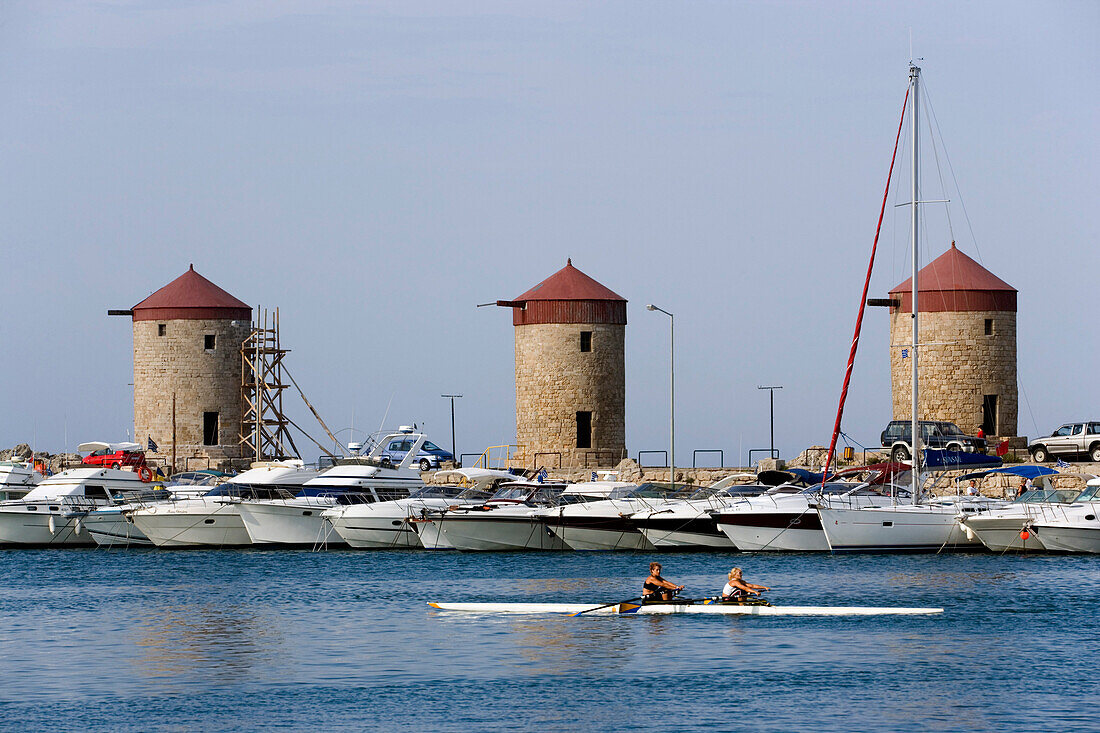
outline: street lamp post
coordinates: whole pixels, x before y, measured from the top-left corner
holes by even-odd
[[[674,314],[652,304],[647,304],[646,308],[650,311],[658,311],[670,317],[670,479],[671,489],[675,491],[675,388],[674,355]]]
[[[769,390],[770,398],[769,397],[770,405],[770,458],[775,458],[774,437],[774,391],[777,389],[782,389],[782,386],[758,386],[757,390]]]
[[[452,431],[452,451],[453,459],[457,465],[458,459],[458,455],[456,450],[455,429],[455,420],[454,399],[464,396],[460,394],[444,394],[440,397],[450,399]]]

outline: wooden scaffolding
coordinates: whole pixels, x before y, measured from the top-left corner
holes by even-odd
[[[283,411],[283,392],[288,386],[284,381],[283,359],[290,350],[282,348],[279,335],[279,309],[275,309],[272,315],[258,307],[250,335],[244,341],[241,349],[242,365],[242,401],[244,408],[240,436],[242,456],[253,461],[277,460],[301,456],[289,432],[290,421]]]

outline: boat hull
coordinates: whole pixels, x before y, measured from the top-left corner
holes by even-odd
[[[943,613],[943,608],[842,607],[814,606],[781,606],[714,604],[656,604],[639,606],[626,603],[595,610],[593,605],[549,603],[445,603],[429,602],[429,606],[438,610],[479,613],[544,614],[568,615],[583,612],[587,615],[658,615],[679,614],[761,616],[858,616],[881,615],[921,615]]]
[[[964,522],[963,531],[967,528],[990,550],[997,552],[1020,551],[1042,551],[1046,549],[1043,542],[1032,532],[1027,539],[1021,539],[1021,533],[1031,520],[1027,517],[975,517]]]
[[[721,514],[717,525],[735,546],[742,551],[749,552],[771,551],[826,552],[830,549],[817,512],[811,509],[794,512],[741,512]]]
[[[422,547],[416,531],[407,517],[378,514],[357,514],[349,516],[345,514],[332,520],[335,531],[350,547],[360,549],[405,549]]]
[[[292,504],[288,502],[242,502],[237,509],[246,532],[252,544],[276,546],[313,546],[329,543],[343,544],[343,540],[335,533],[323,514],[330,505],[314,505]]]
[[[1100,554],[1100,528],[1062,525],[1043,525],[1033,526],[1033,532],[1038,535],[1045,548],[1052,551],[1062,552]]]
[[[424,549],[435,550],[456,550],[455,546],[450,542],[442,530],[448,518],[444,515],[430,518],[416,518],[411,521],[413,529],[417,534],[419,542]]]
[[[131,522],[126,517],[121,510],[113,509],[90,512],[84,519],[84,524],[87,532],[98,546],[118,547],[138,546],[153,547],[153,543]]]
[[[555,534],[571,549],[579,551],[625,551],[652,550],[656,548],[624,517],[614,517],[587,516],[579,517],[566,515],[552,518],[548,524],[549,528]]]
[[[495,517],[462,515],[449,517],[441,526],[441,532],[456,549],[464,551],[557,551],[569,549],[558,535],[554,534],[542,519],[523,516],[499,516]]]
[[[188,547],[231,547],[250,546],[252,543],[235,504],[226,504],[208,511],[183,511],[155,508],[138,511],[131,515],[135,524],[157,547],[179,548]]]
[[[818,512],[830,549],[835,552],[923,552],[984,550],[985,546],[976,538],[970,539],[958,522],[955,511],[935,511],[921,507],[895,510],[883,508],[863,509],[834,509],[819,507]]]
[[[83,530],[82,523],[77,521],[83,517],[66,516],[58,512],[51,512],[43,505],[35,513],[22,508],[0,511],[0,545],[45,546],[94,546],[94,540]],[[49,529],[52,518],[53,530]]]
[[[718,526],[716,521],[708,515],[694,518],[656,517],[648,518],[639,523],[639,530],[656,549],[688,549],[692,548],[722,550],[738,550],[735,544]]]

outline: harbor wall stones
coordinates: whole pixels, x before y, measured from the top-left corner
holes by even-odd
[[[1018,428],[1018,407],[1016,313],[1006,311],[922,312],[920,316],[920,340],[925,345],[920,348],[919,418],[929,420],[945,420],[954,422],[967,434],[975,434],[983,421],[983,402],[986,395],[997,395],[996,425],[990,436],[1016,436]],[[903,358],[902,351],[912,340],[912,313],[892,308],[890,361],[893,402],[893,420],[911,419],[911,356]],[[991,331],[987,334],[987,320]]]
[[[145,446],[151,436],[160,450],[146,455],[170,463],[172,452],[172,401],[175,394],[175,420],[177,468],[182,470],[193,458],[216,462],[240,456],[239,437],[243,412],[241,384],[242,375],[241,346],[251,331],[248,320],[194,319],[163,320],[139,320],[133,322],[135,441]],[[204,445],[204,413],[218,413],[216,444]],[[207,349],[208,336],[213,336],[213,349]]]
[[[545,466],[549,468],[613,466],[626,456],[625,433],[625,326],[620,324],[531,324],[515,326],[516,435],[518,444],[523,447],[522,460],[525,467]],[[578,412],[591,412],[591,448],[578,448]],[[591,351],[581,351],[581,332],[591,332]]]

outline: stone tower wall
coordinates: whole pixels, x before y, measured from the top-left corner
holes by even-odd
[[[953,421],[967,434],[975,434],[982,422],[984,395],[998,395],[997,426],[992,435],[1006,437],[1018,435],[1017,349],[1016,344],[1016,313],[1003,311],[920,312],[920,342],[927,344],[920,352],[919,418],[924,419]],[[911,360],[902,356],[902,346],[912,342],[912,314],[895,308],[891,316],[891,344],[890,355],[893,401],[893,420],[911,419]],[[985,319],[993,319],[993,335],[985,335]]]
[[[560,465],[566,467],[614,466],[626,455],[625,432],[625,325],[572,323],[519,325],[515,327],[515,367],[517,442],[523,447],[525,466],[542,465],[555,468],[561,453]],[[577,449],[577,411],[590,411],[592,415],[592,449]],[[581,331],[593,332],[591,352],[580,351]]]
[[[209,458],[213,462],[241,456],[238,444],[243,410],[241,391],[241,347],[251,330],[250,321],[208,320],[142,320],[133,322],[135,441],[145,446],[150,435],[160,450],[147,456],[170,462],[172,451],[172,399],[175,392],[176,408],[177,469],[183,470],[186,459]],[[203,445],[203,412],[218,412],[218,446]],[[205,335],[215,335],[215,348],[211,351],[205,350]],[[158,335],[159,325],[165,326],[165,336]],[[191,467],[199,467],[193,460]]]

